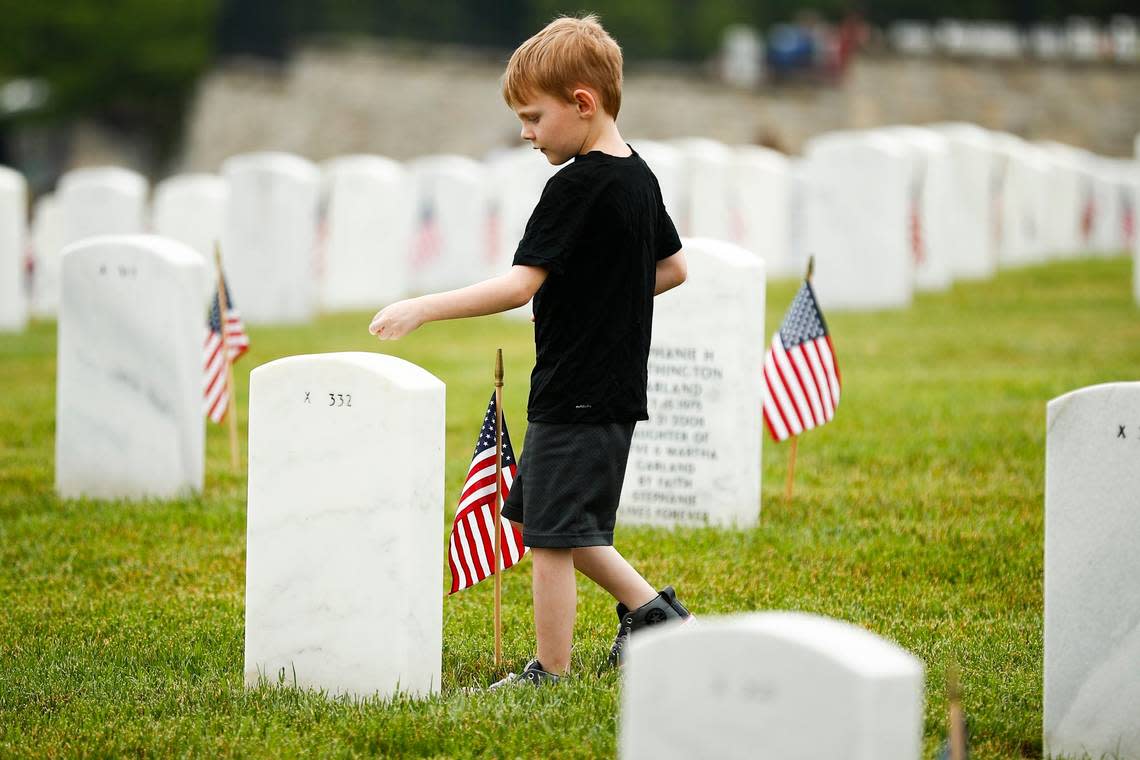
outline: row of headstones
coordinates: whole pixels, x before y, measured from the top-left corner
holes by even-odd
[[[820,261],[817,290],[824,309],[905,307],[916,290],[941,290],[957,279],[988,278],[996,269],[1093,251],[1116,253],[1133,241],[1140,170],[1135,162],[1106,159],[1060,144],[1035,144],[968,125],[945,125],[935,128],[898,128],[827,134],[810,142],[801,160],[758,147],[731,148],[707,139],[635,143],[659,178],[665,200],[683,234],[735,241],[764,260],[770,277],[800,273],[810,252]],[[307,321],[319,304],[330,310],[376,307],[406,294],[461,286],[506,267],[545,182],[555,169],[527,149],[505,152],[486,164],[458,156],[427,157],[405,166],[377,156],[354,156],[334,160],[321,167],[286,154],[252,154],[228,159],[220,175],[187,175],[170,178],[157,186],[149,228],[199,250],[213,271],[213,241],[221,242],[235,298],[248,323]],[[52,316],[58,301],[58,252],[67,244],[93,235],[142,232],[146,226],[146,181],[125,169],[76,170],[62,180],[56,194],[38,201],[31,238],[35,258],[31,313]],[[27,316],[21,293],[23,182],[13,174],[0,195],[0,281],[11,305],[0,324],[20,328]]]
[[[372,693],[399,683],[412,690],[439,686],[440,619],[437,593],[442,582],[437,533],[443,518],[444,386],[421,368],[375,353],[283,358],[252,371],[250,380],[247,677],[274,678],[281,667],[304,683]],[[64,255],[58,348],[56,483],[64,497],[172,497],[202,488],[203,464],[201,281],[207,276],[200,256],[186,245],[158,237],[104,237],[74,246]],[[1117,746],[1140,752],[1140,680],[1134,677],[1140,657],[1140,565],[1130,543],[1140,532],[1140,468],[1134,467],[1140,440],[1140,382],[1085,388],[1049,404],[1046,492],[1045,731],[1049,749],[1070,752]],[[691,270],[687,287],[662,295],[655,316],[649,390],[652,419],[638,426],[618,517],[625,522],[749,526],[759,517],[764,270],[761,262],[748,252],[724,242],[686,238]],[[767,681],[708,680],[708,689],[725,693],[740,687],[763,703]],[[748,325],[747,331],[725,331],[699,316],[716,312],[728,324]],[[385,631],[388,644],[378,653],[372,631]],[[309,678],[310,655],[322,662]]]
[[[1112,59],[1122,63],[1133,63],[1140,60],[1140,32],[1134,19],[1124,16],[1115,16],[1104,28],[1093,19],[1081,17],[1069,17],[1063,27],[1051,24],[1033,24],[1027,30],[1009,22],[945,19],[933,25],[915,21],[897,21],[890,26],[887,33],[893,47],[901,53],[913,55],[930,55],[936,52],[957,56],[973,56],[1002,59],[1016,58],[1029,54],[1045,60],[1066,59],[1084,61]]]

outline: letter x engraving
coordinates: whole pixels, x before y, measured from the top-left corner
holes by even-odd
[[[310,392],[305,392],[305,397],[304,402],[307,404],[311,403],[310,400]]]
[[[1125,429],[1125,425],[1118,425],[1118,433],[1117,438],[1126,438]]]

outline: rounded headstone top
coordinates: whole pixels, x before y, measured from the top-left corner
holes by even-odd
[[[1047,413],[1048,425],[1050,429],[1066,411],[1068,407],[1082,400],[1093,398],[1107,398],[1119,393],[1140,394],[1140,381],[1125,381],[1121,382],[1103,383],[1077,389],[1050,400],[1047,405]]]
[[[409,162],[408,167],[413,174],[421,176],[437,175],[443,173],[454,175],[464,175],[468,178],[474,180],[480,179],[485,171],[482,163],[469,157],[456,154],[439,154],[419,157]]]
[[[220,173],[225,177],[249,173],[267,173],[287,175],[304,182],[319,182],[320,170],[314,163],[300,156],[288,152],[264,151],[236,155],[228,158],[223,162]]]
[[[630,644],[635,658],[638,648],[650,646],[668,636],[703,636],[714,637],[726,633],[742,633],[782,641],[799,649],[812,650],[820,656],[840,663],[849,670],[867,677],[911,676],[923,673],[923,665],[917,657],[897,644],[849,622],[814,614],[774,611],[749,613],[718,617],[701,617],[699,625],[679,626],[633,639]]]
[[[106,166],[75,169],[68,172],[60,179],[57,193],[63,194],[76,189],[85,189],[91,186],[108,187],[113,187],[121,193],[139,196],[145,196],[147,192],[148,182],[143,176],[127,168]]]
[[[384,156],[371,154],[352,154],[335,157],[326,161],[321,164],[321,169],[326,176],[338,176],[344,174],[364,174],[396,179],[404,177],[407,171],[400,162]]]
[[[813,138],[806,143],[804,152],[809,158],[834,153],[845,153],[864,151],[872,151],[896,157],[905,157],[911,151],[898,136],[888,134],[880,130],[854,131],[828,133]]]
[[[26,181],[21,173],[9,167],[0,165],[0,190],[6,190],[19,192],[26,190]]]
[[[181,267],[200,268],[204,266],[202,256],[187,244],[173,239],[157,235],[141,234],[129,234],[127,235],[99,235],[85,238],[63,248],[61,255],[64,260],[79,258],[111,251],[118,252],[129,251],[148,258],[159,257],[171,265]]]
[[[726,162],[731,161],[732,151],[728,146],[716,140],[703,137],[684,137],[671,140],[668,142],[677,148],[687,157]]]
[[[306,368],[338,367],[343,368],[354,368],[374,374],[398,387],[410,390],[443,389],[444,383],[422,367],[395,356],[368,352],[334,352],[330,353],[287,356],[259,366],[251,370],[251,383],[255,377],[294,372]]]
[[[780,171],[787,171],[789,158],[784,154],[773,149],[757,145],[740,145],[733,149],[735,162],[739,165],[741,164]]]
[[[691,254],[708,257],[723,265],[735,268],[752,269],[764,269],[765,265],[763,259],[746,249],[734,243],[714,238],[690,237],[683,237],[681,241],[683,250],[687,256]]]
[[[949,140],[943,135],[932,129],[907,125],[896,125],[883,128],[883,132],[899,139],[911,146],[929,153],[946,153],[949,149]]]

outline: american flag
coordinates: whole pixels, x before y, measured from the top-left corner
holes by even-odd
[[[418,228],[413,242],[412,261],[413,268],[418,271],[426,268],[436,263],[441,255],[443,247],[443,239],[436,216],[436,212],[433,203],[426,199],[420,202]]]
[[[492,575],[494,551],[496,416],[495,397],[492,393],[457,509],[449,544],[449,559],[452,581],[450,594],[465,589]],[[500,568],[505,569],[517,563],[526,552],[521,533],[505,518],[501,525]],[[503,422],[502,479],[502,498],[504,503],[517,471],[517,467],[504,416]]]
[[[229,363],[224,358],[218,293],[214,294],[209,317],[209,330],[204,346],[204,409],[209,419],[219,424],[224,418],[229,402],[227,383],[228,366],[248,350],[249,340],[239,313],[234,307],[228,286],[222,276],[222,285],[225,290],[227,305],[225,332],[225,339],[228,345]]]
[[[833,419],[840,397],[840,375],[831,340],[810,284],[806,279],[795,297],[779,329],[774,335],[765,357],[763,369],[765,384],[763,414],[766,425],[774,440],[781,441]]]

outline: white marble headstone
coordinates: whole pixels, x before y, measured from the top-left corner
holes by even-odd
[[[223,262],[234,302],[248,324],[282,324],[307,322],[314,315],[317,297],[315,255],[321,173],[314,164],[297,156],[284,153],[254,153],[231,157],[224,162],[221,173],[229,185],[230,194],[223,223],[222,242]]]
[[[921,661],[897,645],[849,623],[802,613],[769,612],[701,619],[698,625],[676,627],[633,637],[624,669],[619,736],[619,756],[624,760],[702,758],[766,758],[786,760],[919,760],[922,752],[923,668]]]
[[[1014,266],[1037,263],[1045,257],[1047,247],[1045,234],[1049,221],[1047,217],[1048,210],[1049,176],[1051,167],[1040,148],[1010,134],[994,133],[994,143],[1004,162],[1004,181],[1002,185],[999,263],[1004,266]]]
[[[60,285],[60,257],[64,244],[64,235],[61,210],[53,194],[49,193],[40,197],[35,203],[31,231],[34,263],[32,280],[31,313],[38,317],[55,317],[58,309]]]
[[[1044,740],[1046,755],[1140,758],[1140,552],[1136,551],[1140,533],[1140,381],[1086,387],[1049,401],[1047,414],[1045,510]]]
[[[1035,144],[1042,150],[1049,165],[1048,184],[1050,189],[1047,200],[1049,224],[1046,229],[1047,244],[1046,249],[1050,258],[1069,258],[1083,253],[1085,244],[1082,226],[1087,200],[1087,180],[1083,167],[1087,155],[1082,151],[1071,146],[1053,142],[1043,142]]]
[[[202,489],[204,472],[203,347],[206,331],[201,295],[205,271],[199,254],[183,244],[159,236],[93,237],[67,247],[62,254],[62,283],[58,327],[56,405],[56,488],[63,497],[128,498],[174,498]]]
[[[64,246],[92,236],[114,234],[137,234],[145,232],[146,200],[148,185],[147,180],[134,171],[116,167],[98,167],[72,170],[59,180],[56,196],[61,212],[62,238]]]
[[[906,307],[912,302],[915,276],[915,262],[910,243],[910,183],[908,154],[896,139],[876,133],[833,133],[810,140],[805,151],[810,182],[806,192],[805,249],[816,258],[814,286],[823,311],[839,309],[864,310]]]
[[[21,331],[26,326],[28,315],[28,301],[25,285],[25,251],[27,194],[25,181],[22,175],[6,167],[0,166],[0,331]]]
[[[735,209],[734,232],[739,233],[738,244],[764,259],[768,278],[788,277],[802,274],[792,262],[790,225],[792,220],[791,204],[792,200],[791,177],[788,158],[777,151],[757,146],[741,146],[734,150],[733,171],[734,200],[731,206]]]
[[[618,512],[619,521],[667,526],[689,525],[754,526],[759,516],[763,389],[762,366],[767,337],[764,332],[765,272],[762,260],[732,243],[687,237],[681,241],[688,265],[688,280],[681,286],[655,298],[652,347],[648,365],[648,420],[637,423]]]
[[[221,242],[222,228],[229,191],[225,180],[216,175],[195,173],[172,176],[156,185],[153,203],[152,222],[154,233],[186,243],[202,256],[207,273],[204,294],[209,302],[217,291],[214,245]]]
[[[680,235],[687,234],[685,227],[688,203],[682,154],[676,147],[666,143],[650,140],[633,140],[630,144],[649,167],[658,181],[662,194],[664,205]]]
[[[416,217],[416,205],[413,197],[410,177],[402,165],[390,159],[372,155],[342,156],[327,163],[324,168],[327,188],[323,269],[321,288],[321,306],[327,310],[377,309],[404,296],[408,291],[410,249]]]
[[[470,285],[490,275],[497,257],[495,248],[490,242],[488,233],[487,174],[482,164],[467,157],[455,155],[438,155],[421,158],[409,164],[415,188],[417,206],[411,258],[411,287],[414,292],[436,292]]]
[[[245,648],[245,683],[254,686],[261,680],[355,696],[390,695],[397,691],[423,694],[439,691],[442,650],[443,495],[445,389],[443,383],[420,367],[391,356],[366,352],[285,357],[252,370],[250,381]]]
[[[953,227],[955,234],[952,248],[951,271],[955,279],[977,280],[990,278],[996,270],[997,252],[995,237],[995,152],[989,132],[979,127],[968,124],[941,124],[933,127],[948,139],[952,161],[954,180]]]
[[[733,208],[732,177],[732,166],[733,154],[729,147],[717,141],[705,138],[692,137],[674,140],[670,143],[680,151],[688,201],[685,225],[686,235],[728,241],[736,240],[734,217],[737,211]]]

